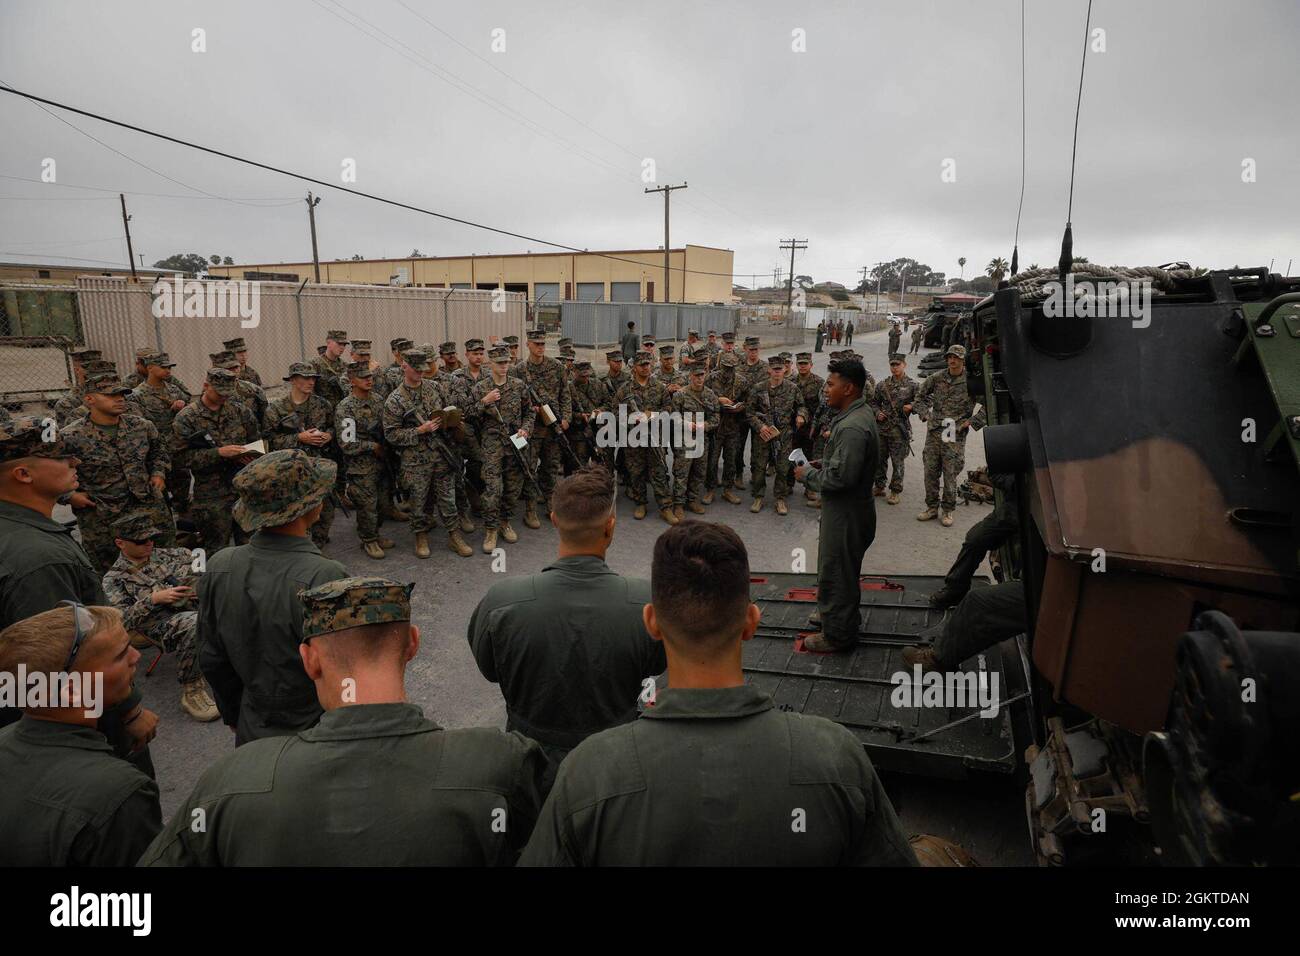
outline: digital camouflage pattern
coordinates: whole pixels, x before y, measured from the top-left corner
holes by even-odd
[[[318,376],[318,381],[316,394],[328,403],[331,410],[350,390],[344,388],[346,365],[342,358],[330,359],[322,354],[312,359],[310,363]]]
[[[194,476],[191,517],[197,528],[202,545],[209,555],[229,543],[233,529],[232,508],[237,497],[231,480],[241,466],[236,459],[223,459],[216,450],[223,445],[246,445],[260,440],[260,431],[251,411],[240,403],[227,401],[214,411],[200,398],[178,412],[173,422],[172,461]]]
[[[908,437],[904,433],[905,418],[910,418],[910,413],[904,412],[904,406],[914,404],[919,386],[917,382],[906,375],[899,381],[891,375],[877,383],[871,402],[877,412],[884,414],[886,420],[877,423],[882,447],[875,483],[879,489],[885,486],[887,468],[892,470],[889,485],[890,490],[897,493],[902,491],[906,460],[910,447]]]
[[[984,409],[972,420],[975,403],[969,393],[965,371],[954,378],[946,368],[929,376],[917,391],[913,410],[927,422],[927,435],[922,455],[926,506],[949,512],[955,508],[958,487],[964,465],[964,446],[968,431],[959,426],[969,419],[971,427],[982,428],[985,421]],[[949,427],[948,433],[952,440],[945,440],[945,422]]]
[[[304,608],[302,635],[304,641],[320,635],[371,624],[409,622],[411,617],[410,596],[414,588],[414,583],[403,584],[378,576],[359,576],[335,580],[298,593]]]
[[[255,459],[234,475],[233,488],[240,498],[233,508],[234,517],[246,531],[251,532],[263,528],[283,525],[312,509],[327,497],[336,479],[337,465],[330,459],[312,456],[300,449],[272,451]]]
[[[557,420],[555,429],[572,420],[572,406],[567,375],[563,364],[558,360],[545,356],[538,362],[531,361],[531,357],[518,362],[509,373],[529,385],[535,393],[534,401],[549,405]],[[548,501],[563,470],[563,453],[552,427],[545,426],[539,411],[534,422],[530,424],[530,442],[533,464],[543,498],[539,502]]]
[[[707,438],[718,429],[720,421],[719,404],[716,396],[707,386],[701,385],[698,390],[689,386],[672,395],[671,408],[683,416],[702,415],[704,442],[705,446],[697,457],[688,459],[684,445],[675,446],[673,450],[673,500],[675,506],[700,505],[705,491],[705,477],[707,465]]]
[[[419,434],[416,430],[420,423],[431,419],[449,404],[436,382],[426,379],[414,388],[403,383],[385,400],[383,420],[385,440],[400,451],[399,480],[407,498],[411,512],[411,529],[415,532],[427,532],[433,525],[434,513],[441,517],[446,528],[455,528],[458,520],[454,472],[447,456],[435,443],[445,437],[435,433]]]
[[[484,485],[480,507],[486,528],[492,529],[514,517],[514,504],[523,492],[524,474],[509,437],[526,424],[531,424],[532,414],[522,382],[508,375],[499,386],[488,373],[481,377],[471,392],[471,400],[466,412],[478,435],[482,451],[482,478]],[[498,388],[502,395],[496,403],[483,404],[483,396]]]
[[[754,498],[761,498],[765,495],[767,463],[775,463],[774,497],[781,500],[789,495],[791,466],[788,459],[792,449],[797,417],[807,418],[807,412],[800,389],[786,378],[779,385],[772,389],[769,381],[751,389],[747,397],[747,419],[752,432],[751,461],[751,492]],[[759,428],[769,424],[781,432],[769,441],[763,441],[759,435]]]
[[[623,452],[628,473],[628,489],[634,501],[641,506],[647,504],[647,480],[660,510],[671,508],[673,501],[671,478],[665,466],[666,449],[651,447],[626,447]],[[652,376],[643,385],[634,378],[619,388],[613,403],[613,411],[620,405],[626,405],[629,425],[636,412],[650,413],[668,410],[669,395],[664,385]]]
[[[326,459],[338,465],[333,405],[314,392],[300,405],[295,405],[291,394],[286,394],[267,407],[265,422],[268,449],[281,450],[298,450],[313,458]],[[319,520],[311,527],[310,535],[319,547],[328,542],[335,510],[334,498],[326,497]],[[297,438],[300,432],[313,429],[328,432],[332,437],[326,444],[319,446],[304,444]],[[321,387],[317,379],[317,388]]]
[[[584,464],[594,456],[600,457],[601,450],[597,448],[595,438],[598,425],[591,417],[597,411],[606,407],[608,402],[605,387],[588,371],[583,382],[576,373],[570,385],[573,411],[573,423],[570,430],[570,438],[580,463]]]
[[[349,394],[335,408],[333,430],[342,454],[350,499],[354,506],[358,536],[363,544],[378,539],[379,516],[386,452],[383,433],[383,403],[372,393],[365,400]],[[353,436],[350,440],[346,437],[350,432]]]
[[[728,410],[720,404],[720,426],[711,436],[710,447],[706,454],[707,460],[705,483],[706,490],[718,487],[718,464],[721,459],[723,473],[722,488],[730,488],[743,469],[742,451],[745,437],[748,433],[748,424],[744,408]],[[734,354],[719,351],[718,368],[707,376],[706,385],[718,398],[727,397],[735,405],[743,406],[749,390],[747,380],[738,373],[739,362]]]
[[[103,586],[108,599],[123,615],[123,625],[126,630],[142,633],[165,651],[176,655],[178,681],[186,683],[199,677],[196,665],[197,647],[196,640],[197,612],[195,599],[169,604],[153,604],[151,595],[156,591],[178,586],[195,586],[196,578],[192,565],[193,555],[187,548],[156,547],[141,565],[133,565],[122,552],[104,577]],[[143,537],[139,528],[125,528],[118,521],[114,534],[125,537]]]

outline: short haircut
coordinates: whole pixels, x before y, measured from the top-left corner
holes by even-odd
[[[613,476],[603,465],[591,463],[580,468],[571,475],[557,482],[552,495],[551,508],[555,523],[562,537],[571,539],[584,540],[599,536],[613,510],[615,501],[615,488]]]
[[[66,604],[14,623],[0,632],[0,673],[15,673],[19,664],[25,665],[28,672],[54,673],[60,671],[66,662],[75,637],[74,609]],[[83,633],[83,641],[78,657],[82,656],[93,638],[122,622],[122,615],[116,608],[103,606],[85,606],[95,622],[91,630]]]
[[[628,329],[634,329],[635,327],[635,322],[630,320],[627,324]]]
[[[866,379],[866,372],[861,362],[855,359],[839,359],[831,362],[828,367],[829,373],[838,375],[852,384],[861,392],[865,389]]]
[[[748,555],[744,543],[733,529],[724,524],[691,520],[680,523],[662,534],[655,544],[651,575],[651,599],[657,619],[670,643],[710,654],[739,639],[750,602]]]
[[[318,647],[336,668],[345,671],[362,663],[379,662],[389,659],[400,664],[410,635],[411,621],[392,621],[379,623],[366,624],[314,636],[311,640],[312,645]]]

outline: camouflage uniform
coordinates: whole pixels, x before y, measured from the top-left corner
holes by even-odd
[[[597,448],[595,438],[598,423],[587,417],[599,409],[606,407],[607,401],[604,386],[588,374],[586,382],[581,382],[575,377],[570,386],[574,420],[572,428],[574,449],[580,463],[585,464],[594,457],[599,459],[608,466],[609,462],[605,460],[602,449]],[[585,365],[590,369],[589,363],[580,363]]]
[[[161,543],[167,547],[175,544],[175,523],[162,491],[153,486],[152,478],[165,479],[170,463],[169,451],[151,421],[131,414],[122,414],[116,427],[108,428],[94,424],[88,416],[68,426],[61,432],[69,452],[81,460],[78,469],[79,490],[94,499],[94,508],[74,508],[83,545],[100,574],[107,572],[118,559],[112,523],[124,515],[142,513],[163,533]]]
[[[346,377],[346,365],[341,358],[331,360],[322,354],[312,359],[310,363],[319,377],[316,395],[328,403],[332,412],[335,405],[346,396],[342,383]]]
[[[466,463],[467,482],[481,494],[484,483],[482,472],[484,458],[478,424],[466,417],[464,434],[460,444]],[[473,376],[468,365],[456,371],[453,376],[451,395],[453,403],[467,415],[474,402],[473,393],[480,382],[491,379],[491,372],[481,365],[477,377]]]
[[[330,403],[316,394],[310,394],[302,405],[294,405],[291,394],[286,394],[268,406],[265,420],[268,451],[297,449],[314,458],[322,458],[335,461],[334,445],[337,441],[334,411]],[[311,527],[310,536],[318,548],[327,543],[335,509],[334,496],[325,497],[319,520]],[[298,432],[314,429],[331,433],[334,439],[322,446],[305,445],[298,440]],[[300,362],[292,368],[300,368]]]
[[[817,417],[822,407],[825,381],[822,377],[810,371],[807,375],[796,375],[793,381],[800,391],[807,411],[808,422],[798,444],[811,459],[811,451],[815,437],[812,428],[812,423]]]
[[[539,410],[534,423],[530,420],[530,442],[533,452],[533,462],[538,481],[538,488],[543,497],[539,504],[548,504],[556,482],[561,476],[563,468],[563,452],[553,431],[572,418],[571,398],[563,364],[555,359],[544,356],[540,362],[532,362],[531,357],[519,362],[511,369],[510,374],[531,386],[542,404],[548,404],[557,420],[554,426],[545,426]]]
[[[749,431],[744,412],[720,411],[720,423],[718,429],[710,434],[705,479],[705,491],[718,487],[718,463],[722,461],[722,486],[725,490],[731,488],[736,478],[743,473],[743,437]],[[721,366],[707,377],[706,386],[717,398],[726,397],[737,403],[745,403],[749,384],[738,372],[738,367]]]
[[[335,408],[333,431],[344,459],[349,495],[355,509],[358,537],[363,544],[379,539],[381,483],[385,469],[382,457],[386,451],[383,438],[383,404],[373,393],[365,400],[349,394]],[[354,434],[352,440],[345,439],[350,421]]]
[[[430,419],[448,404],[436,381],[426,380],[413,388],[404,383],[389,395],[384,405],[383,426],[386,442],[400,450],[401,460],[399,478],[411,511],[411,529],[417,533],[427,532],[433,525],[434,512],[438,514],[449,531],[459,531],[454,474],[447,457],[435,444],[442,437],[441,431],[431,434],[418,434],[415,430],[419,423]]]
[[[639,505],[647,504],[647,474],[660,510],[672,508],[673,496],[669,473],[665,467],[665,449],[653,447],[626,447],[624,452],[629,478],[629,489],[633,500]],[[644,386],[633,380],[623,385],[615,396],[614,405],[626,404],[628,419],[634,417],[633,404],[638,411],[647,413],[667,410],[670,396],[662,383],[651,376]],[[637,427],[629,423],[629,429]]]
[[[504,383],[498,386],[489,373],[481,376],[472,390],[467,412],[479,436],[483,456],[482,475],[484,485],[481,506],[485,529],[491,530],[514,517],[514,505],[522,493],[525,477],[509,438],[533,417],[525,389],[519,380],[508,375]],[[482,399],[489,391],[500,388],[501,398],[493,405],[483,405]]]
[[[757,386],[750,390],[747,402],[747,419],[752,430],[751,465],[751,492],[754,498],[761,499],[765,496],[767,463],[775,456],[774,497],[779,500],[787,497],[790,490],[790,465],[788,458],[792,448],[796,417],[808,417],[800,390],[794,383],[784,379],[774,390],[769,383]],[[759,429],[767,424],[780,429],[780,434],[769,441],[763,441],[759,436]]]
[[[925,331],[924,323],[912,330],[910,354],[914,354],[918,352],[923,342]]]
[[[177,654],[178,682],[185,683],[200,677],[195,665],[197,651],[196,636],[197,613],[194,598],[168,605],[153,604],[151,597],[154,591],[179,586],[193,586],[192,554],[188,549],[155,547],[146,563],[135,567],[122,553],[104,577],[103,588],[112,605],[122,612],[124,629],[142,633],[166,652]]]
[[[888,353],[892,354],[897,352],[901,341],[901,328],[897,323],[892,323],[888,335]]]
[[[84,391],[84,386],[74,386],[57,401],[54,407],[54,416],[58,427],[63,428],[72,421],[83,416],[85,412],[85,407],[83,403]]]
[[[969,396],[965,371],[955,378],[945,369],[928,377],[917,390],[914,405],[916,413],[927,420],[927,436],[922,456],[924,471],[925,499],[928,510],[942,506],[944,513],[955,509],[957,488],[964,465],[964,448],[967,432],[956,426],[971,417],[975,401]],[[945,420],[949,420],[955,430],[955,440],[944,441]],[[982,408],[979,415],[970,421],[973,428],[983,428],[985,417]],[[942,499],[940,493],[940,476],[943,480]]]
[[[146,381],[137,386],[128,397],[129,411],[149,419],[156,427],[160,435],[169,441],[172,434],[172,424],[178,412],[171,409],[176,401],[190,402],[193,396],[173,379],[163,380],[161,389],[154,389]],[[189,509],[191,475],[173,459],[167,477],[167,490],[173,509],[178,513],[184,513]]]
[[[377,372],[375,376],[375,385],[373,394],[382,401],[386,401],[387,397],[403,383],[403,372],[400,363],[391,363]]]
[[[910,413],[903,412],[903,406],[915,403],[919,384],[906,375],[899,381],[891,375],[877,384],[870,403],[877,412],[883,413],[887,417],[878,426],[882,449],[875,479],[875,487],[882,490],[885,486],[887,469],[892,466],[892,476],[889,482],[890,492],[902,492],[906,458],[911,447],[903,431],[903,420],[899,415],[905,415],[910,419]]]
[[[171,451],[173,459],[194,475],[193,503],[190,515],[197,528],[204,549],[210,554],[228,545],[234,528],[231,509],[237,497],[231,481],[242,466],[237,459],[223,459],[216,450],[224,445],[245,445],[256,441],[261,437],[256,421],[246,406],[228,399],[218,410],[209,409],[201,397],[176,414],[173,424],[173,442]],[[242,540],[246,537],[241,527],[235,535]],[[233,380],[228,387],[233,391]]]
[[[718,429],[720,421],[719,405],[716,395],[704,385],[697,391],[688,386],[671,397],[671,409],[684,416],[699,413],[703,415],[703,433],[697,432],[701,444],[699,456],[688,458],[685,444],[675,445],[673,451],[674,505],[680,507],[687,505],[700,505],[705,492],[705,476],[707,465],[707,436]]]

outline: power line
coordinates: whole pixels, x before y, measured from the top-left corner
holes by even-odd
[[[111,193],[115,195],[122,192],[134,196],[193,200],[216,199],[228,201],[236,201],[247,204],[264,203],[266,208],[294,205],[301,200],[276,197],[224,197],[209,195],[170,194],[135,191],[129,189],[98,187],[60,182],[47,182],[37,179],[0,173],[0,179],[5,179],[48,186]],[[4,198],[40,200],[44,201],[61,198],[74,199],[92,199],[113,197],[0,197]]]
[[[645,267],[646,263],[605,253],[596,252],[495,227],[358,190],[229,153],[45,98],[0,83],[0,91],[45,104],[138,133],[264,170],[388,205],[490,232],[567,251]],[[683,273],[734,278],[735,272],[722,273],[682,268]]]

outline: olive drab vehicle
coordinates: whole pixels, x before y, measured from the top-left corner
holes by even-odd
[[[1188,270],[1166,275],[1145,317],[1052,317],[1014,285],[1005,285],[975,308],[972,364],[984,374],[971,382],[990,413],[984,438],[989,471],[1014,474],[1021,533],[1001,554],[1003,567],[1025,583],[1035,715],[1026,806],[1039,862],[1152,859],[1178,865],[1300,863],[1300,290],[1300,279],[1285,279],[1256,268],[1194,274]]]

